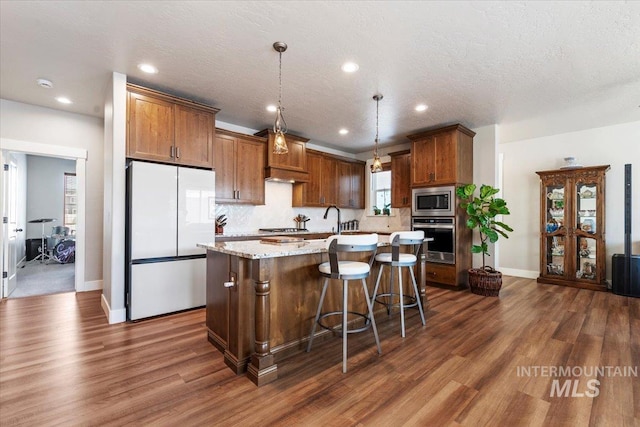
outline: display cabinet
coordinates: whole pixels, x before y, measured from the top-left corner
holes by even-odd
[[[540,193],[540,275],[537,282],[586,288],[596,290],[607,290],[605,260],[605,175],[610,165],[598,166],[535,172],[541,177]]]

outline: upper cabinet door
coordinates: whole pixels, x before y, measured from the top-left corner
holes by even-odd
[[[338,162],[337,172],[338,198],[337,205],[340,207],[350,207],[352,204],[352,178],[351,163],[343,161]]]
[[[434,136],[435,151],[434,156],[434,174],[431,182],[437,184],[449,184],[456,183],[457,158],[456,145],[456,135],[452,132],[445,132],[447,133],[438,134]]]
[[[264,166],[265,168],[265,144],[261,142],[256,142],[237,138],[236,143],[236,194],[237,202],[242,203],[248,203],[256,205],[265,205]]]
[[[397,208],[402,207],[411,207],[411,173],[410,175],[411,167],[410,161],[411,157],[411,153],[407,153],[399,155],[391,155],[391,170],[392,196],[391,207]]]
[[[217,202],[235,202],[235,143],[236,139],[231,136],[216,133],[214,148],[214,165],[216,173],[216,181],[215,185]]]
[[[305,184],[302,184],[304,190],[303,193],[303,201],[302,206],[324,206],[324,202],[322,200],[322,181],[323,177],[322,170],[322,156],[308,152],[307,155],[307,168],[309,175],[309,182]]]
[[[430,136],[418,141],[413,141],[411,151],[413,153],[412,160],[412,167],[411,169],[412,175],[411,179],[414,185],[427,185],[432,183],[434,178],[435,162],[435,140],[433,136]]]
[[[127,157],[170,162],[174,162],[174,103],[129,91],[128,132]]]
[[[351,166],[352,179],[351,182],[351,200],[350,207],[360,209],[364,209],[365,197],[364,184],[365,165],[360,163],[352,163]]]
[[[184,165],[199,166],[212,168],[214,163],[213,156],[214,123],[215,119],[211,112],[180,105],[176,105],[175,110],[175,158],[177,162]]]

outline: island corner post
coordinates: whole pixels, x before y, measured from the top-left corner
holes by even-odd
[[[255,288],[255,351],[247,368],[247,377],[258,386],[264,385],[277,379],[277,367],[274,357],[270,350],[270,312],[271,273],[274,261],[272,257],[268,259],[258,259],[252,260],[252,278]]]

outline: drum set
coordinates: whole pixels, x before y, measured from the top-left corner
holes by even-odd
[[[39,250],[39,254],[29,262],[35,262],[46,263],[50,260],[63,264],[75,262],[75,236],[69,234],[69,227],[61,226],[53,226],[51,236],[45,236],[45,224],[55,222],[57,219],[49,218],[41,218],[28,221],[30,223],[40,223],[42,227],[41,244]]]

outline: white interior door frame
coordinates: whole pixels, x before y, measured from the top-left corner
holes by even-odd
[[[81,291],[85,290],[85,263],[86,241],[85,223],[86,207],[86,170],[87,150],[74,147],[62,146],[10,139],[0,138],[0,159],[4,165],[3,149],[9,152],[18,152],[27,154],[71,159],[76,161],[77,197],[78,204],[77,209],[76,247],[75,260],[75,287],[76,291]],[[4,197],[0,197],[0,203],[4,204]],[[5,253],[2,253],[0,259],[3,259]],[[4,248],[0,248],[0,251],[4,252]],[[7,295],[0,295],[3,299]],[[4,235],[0,236],[4,239]]]
[[[15,288],[17,279],[16,274],[18,261],[16,256],[17,252],[17,233],[22,230],[18,228],[18,221],[16,208],[17,184],[17,178],[16,173],[17,167],[14,156],[10,153],[4,153],[1,164],[5,166],[0,181],[3,193],[0,194],[3,201],[2,212],[3,221],[2,228],[2,249],[4,252],[2,256],[2,288],[0,291],[0,295],[7,296],[11,294]]]

